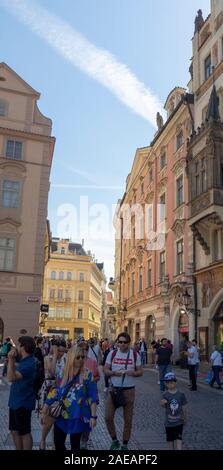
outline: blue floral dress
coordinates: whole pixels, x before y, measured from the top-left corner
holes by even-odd
[[[87,432],[91,431],[89,423],[91,415],[91,410],[90,405],[93,403],[97,403],[97,387],[91,372],[86,369],[84,375],[82,383],[80,383],[80,376],[78,375],[74,384],[70,389],[64,401],[64,409],[61,416],[55,420],[55,424],[63,430],[67,434]],[[49,391],[45,404],[50,405],[62,397],[70,383],[69,381],[63,388],[58,386]]]

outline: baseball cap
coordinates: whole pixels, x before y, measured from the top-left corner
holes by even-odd
[[[171,372],[167,373],[166,373],[164,377],[164,381],[174,381],[176,382],[177,380],[175,374]]]

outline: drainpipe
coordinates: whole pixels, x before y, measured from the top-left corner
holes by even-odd
[[[197,342],[198,332],[198,313],[197,308],[198,304],[197,291],[197,280],[195,275],[193,275],[194,296],[194,304],[195,326],[195,338]],[[196,270],[196,244],[195,235],[193,232],[193,266],[195,272]]]

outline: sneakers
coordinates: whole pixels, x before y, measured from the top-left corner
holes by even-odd
[[[128,450],[128,446],[123,444],[124,445],[122,445],[120,450],[124,450],[124,451]]]
[[[110,447],[110,450],[119,450],[120,448],[120,444],[118,440],[114,440],[116,441],[113,441]]]

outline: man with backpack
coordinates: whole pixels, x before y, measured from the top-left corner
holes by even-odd
[[[31,417],[32,410],[34,410],[36,397],[34,387],[34,383],[36,375],[36,363],[33,355],[35,350],[35,343],[32,337],[26,336],[21,336],[18,340],[18,344],[17,348],[12,348],[8,355],[8,366],[7,377],[8,381],[12,383],[10,390],[9,401],[9,429],[12,434],[16,450],[32,450]]]
[[[127,450],[128,443],[131,433],[133,413],[135,394],[135,387],[134,378],[142,375],[143,371],[139,354],[133,350],[130,346],[131,339],[128,333],[124,332],[119,334],[117,339],[118,345],[118,349],[110,352],[107,357],[103,372],[110,378],[112,389],[108,394],[105,409],[105,419],[108,431],[112,439],[111,450],[117,450],[121,447],[117,437],[114,421],[115,410],[120,406],[123,407],[124,425],[122,450]],[[118,403],[117,397],[119,397],[119,401]]]

